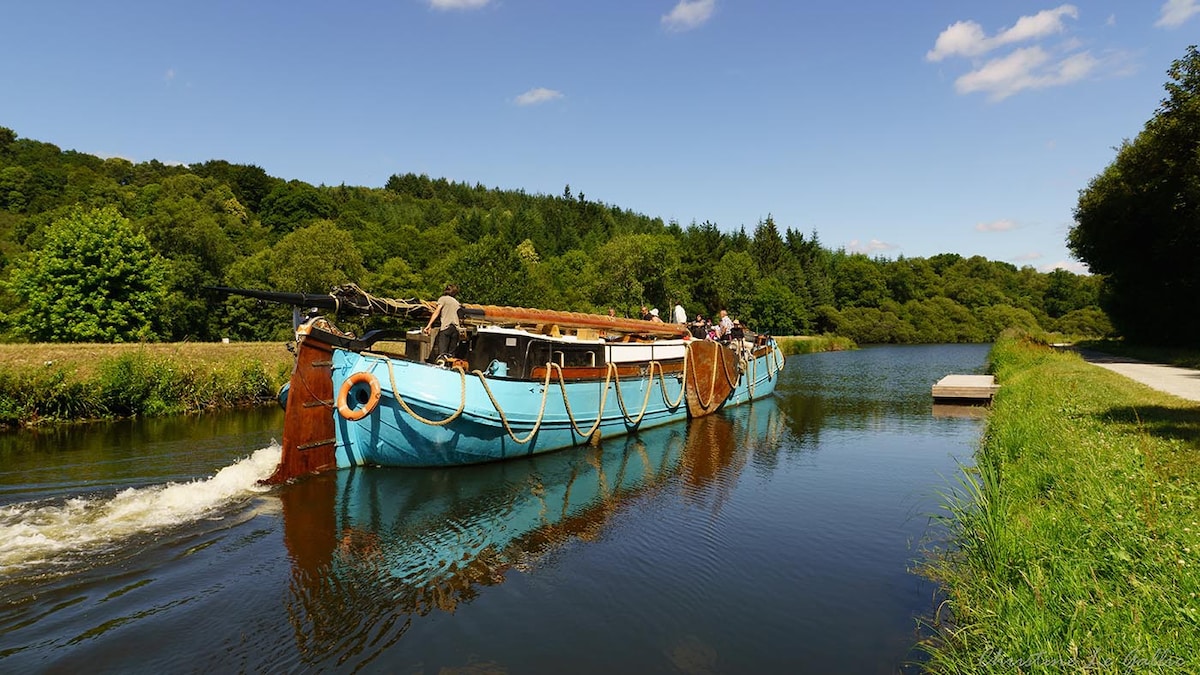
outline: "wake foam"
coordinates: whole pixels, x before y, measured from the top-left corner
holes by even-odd
[[[270,489],[257,483],[270,476],[280,459],[281,449],[277,442],[221,469],[211,477],[181,484],[175,483],[124,490],[109,498],[74,497],[60,503],[28,502],[0,507],[0,577],[18,568],[47,561],[62,553],[100,549],[137,534],[204,518],[224,506]]]

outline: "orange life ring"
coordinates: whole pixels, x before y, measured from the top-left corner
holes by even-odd
[[[377,378],[369,372],[354,372],[345,380],[340,388],[337,400],[337,410],[342,417],[350,421],[360,420],[369,414],[377,405],[381,397],[381,387]],[[358,383],[367,383],[370,388],[370,394],[367,401],[357,410],[350,408],[348,401],[350,390]]]

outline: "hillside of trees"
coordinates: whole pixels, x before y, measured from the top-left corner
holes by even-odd
[[[678,299],[691,315],[726,309],[759,331],[780,335],[834,332],[862,343],[989,342],[1005,327],[1018,326],[1081,335],[1106,335],[1112,328],[1098,305],[1101,279],[952,254],[891,260],[825,248],[816,234],[780,227],[769,217],[752,228],[723,229],[710,222],[681,225],[595,201],[567,186],[561,195],[530,194],[408,174],[392,175],[383,187],[318,186],[271,176],[259,167],[212,160],[185,166],[101,158],[22,137],[8,127],[0,129],[0,341],[260,340],[289,338],[291,309],[203,292],[211,285],[322,293],[350,281],[379,296],[435,298],[446,282],[460,283],[464,302],[528,306],[632,315],[642,303],[666,310]]]

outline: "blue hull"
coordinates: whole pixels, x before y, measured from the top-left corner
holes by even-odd
[[[378,382],[381,393],[377,404],[368,403],[367,385],[358,382],[349,389],[350,416],[333,411],[336,442],[334,452],[338,468],[366,466],[425,467],[463,465],[521,457],[558,450],[681,420],[688,416],[683,371],[665,374],[653,368],[653,377],[562,379],[552,376],[547,380],[516,379],[448,369],[381,355],[336,348],[332,360],[333,391],[338,393],[349,378]],[[722,402],[725,407],[772,395],[785,359],[773,342],[760,356],[743,360],[731,392]],[[349,419],[365,412],[361,419]]]

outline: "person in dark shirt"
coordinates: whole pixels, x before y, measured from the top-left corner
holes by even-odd
[[[732,328],[730,332],[730,336],[732,340],[740,341],[744,339],[745,334],[744,329],[740,321],[735,319],[732,324]]]

